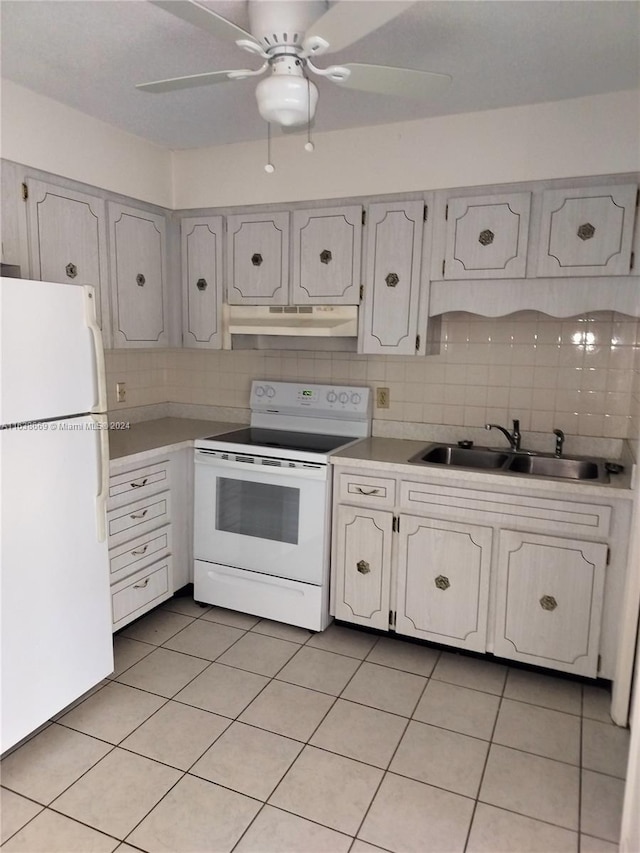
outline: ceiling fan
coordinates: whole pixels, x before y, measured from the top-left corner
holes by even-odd
[[[255,87],[259,113],[265,121],[277,123],[285,128],[310,123],[314,116],[318,97],[317,86],[309,79],[309,73],[324,77],[342,87],[369,92],[418,98],[431,97],[443,90],[452,81],[449,75],[410,69],[358,63],[318,68],[312,61],[316,56],[341,50],[381,27],[412,5],[415,0],[376,0],[370,3],[354,2],[338,2],[328,8],[327,0],[248,0],[250,33],[195,0],[149,0],[153,4],[217,37],[232,41],[239,47],[261,58],[264,62],[258,70],[245,69],[216,71],[140,84],[136,88],[149,93],[162,93],[193,87],[242,80],[270,73]]]

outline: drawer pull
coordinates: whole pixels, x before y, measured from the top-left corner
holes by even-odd
[[[149,582],[150,578],[148,576],[143,582],[136,584],[134,584],[134,589],[141,589],[146,588]]]
[[[140,488],[146,485],[148,481],[148,478],[146,478],[140,482],[136,482],[134,481],[130,483],[131,488]]]
[[[369,563],[361,559],[356,565],[358,572],[362,574],[366,574],[370,572],[370,567]]]
[[[553,611],[558,606],[557,601],[553,596],[549,595],[543,595],[539,601],[542,608],[547,611]]]
[[[136,549],[132,550],[131,554],[135,556],[141,555],[145,554],[148,548],[148,545],[145,545],[144,547],[140,549]]]
[[[450,587],[450,581],[446,576],[440,575],[436,577],[434,582],[437,588],[444,591]]]
[[[369,490],[368,491],[359,486],[355,488],[360,494],[370,496],[368,495],[373,495],[379,493],[380,489],[376,488]]]
[[[136,519],[140,519],[145,517],[148,511],[146,508],[144,511],[136,513],[132,513],[129,518]]]

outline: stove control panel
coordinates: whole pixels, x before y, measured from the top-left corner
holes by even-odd
[[[268,381],[252,381],[250,407],[252,411],[259,412],[339,418],[359,419],[366,420],[370,415],[370,389],[365,387],[337,386]]]

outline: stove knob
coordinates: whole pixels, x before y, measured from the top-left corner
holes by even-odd
[[[338,397],[339,401],[343,404],[345,404],[348,402],[349,396],[346,392],[341,392]]]
[[[351,394],[350,402],[354,405],[358,405],[361,401],[361,395],[356,392]]]
[[[275,393],[275,389],[271,386],[266,386],[266,394],[270,399],[274,397],[276,392]]]
[[[332,390],[327,393],[326,398],[329,403],[333,403],[337,400],[337,396],[335,392],[335,391]]]
[[[257,386],[255,389],[255,396],[259,398],[263,397],[265,393],[265,390],[263,386]]]

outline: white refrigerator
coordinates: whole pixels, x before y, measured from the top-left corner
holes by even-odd
[[[113,671],[112,631],[105,510],[108,485],[108,441],[103,349],[96,317],[94,287],[6,278],[0,280],[0,655],[0,752],[6,751]]]

